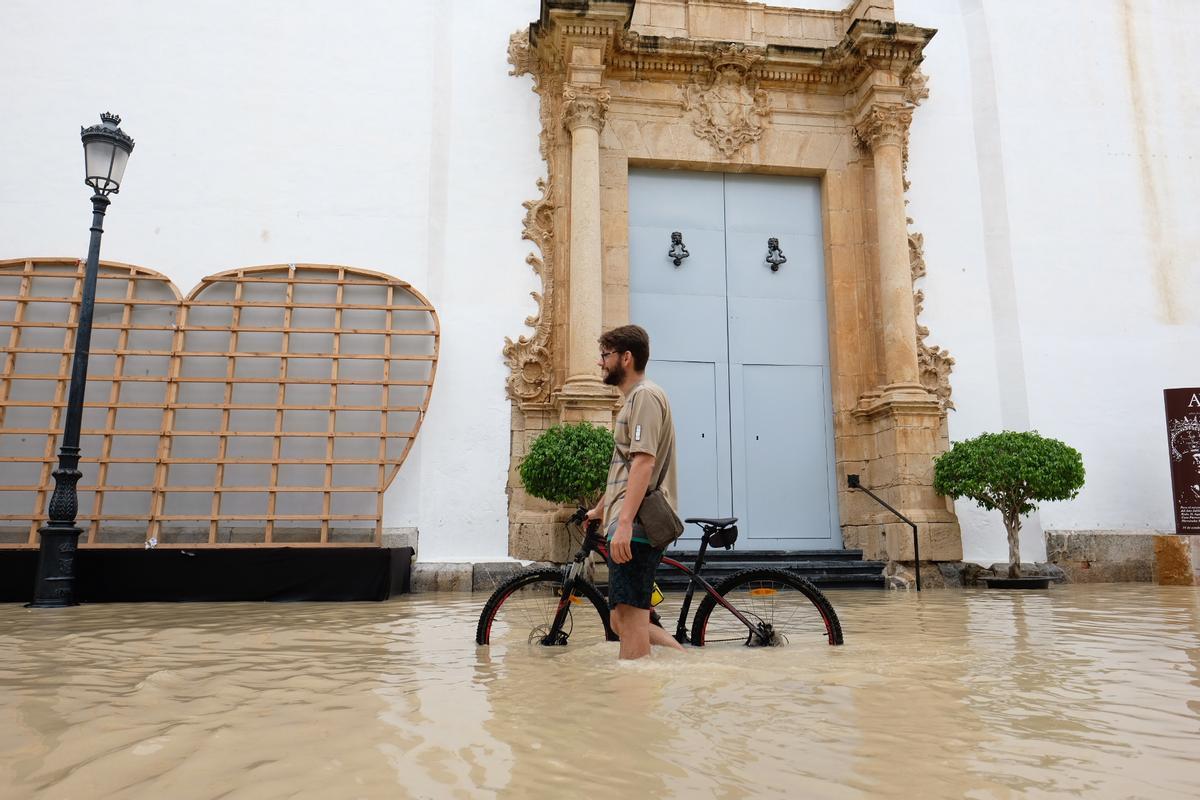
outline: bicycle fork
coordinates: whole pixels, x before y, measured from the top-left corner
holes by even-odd
[[[577,581],[583,569],[583,561],[575,561],[565,568],[562,590],[551,627],[541,641],[541,645],[567,645],[567,635],[563,633],[563,627],[570,613],[574,591]]]

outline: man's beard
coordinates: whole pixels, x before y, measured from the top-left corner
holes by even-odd
[[[626,377],[626,371],[622,364],[617,363],[614,367],[606,371],[603,377],[603,382],[607,385],[619,387]]]

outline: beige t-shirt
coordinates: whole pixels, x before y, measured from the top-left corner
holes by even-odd
[[[616,419],[614,432],[615,446],[608,476],[605,498],[605,530],[618,520],[625,497],[632,457],[639,452],[655,456],[655,464],[647,490],[647,494],[659,485],[672,508],[677,508],[677,492],[675,454],[675,434],[669,402],[664,391],[650,380],[643,380],[630,391]],[[634,541],[647,541],[643,538],[634,536]]]

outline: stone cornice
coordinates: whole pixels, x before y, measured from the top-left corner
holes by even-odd
[[[784,85],[820,91],[826,86],[841,91],[859,84],[877,70],[890,72],[906,83],[922,61],[924,48],[937,31],[909,24],[867,19],[854,19],[840,43],[826,48],[796,45],[647,36],[628,30],[634,3],[630,0],[542,0],[541,18],[530,27],[529,41],[551,64],[570,57],[571,44],[585,43],[604,48],[605,75],[616,77],[676,77],[685,83],[726,64],[722,57],[733,45],[747,61],[744,65],[747,76],[765,85]]]
[[[601,45],[605,51],[603,63],[611,62],[613,45],[621,32],[627,29],[633,12],[634,0],[542,0],[541,14],[538,21],[529,26],[529,39],[531,46],[555,57],[549,60],[571,59],[572,44]]]
[[[748,71],[755,79],[766,85],[778,84],[807,86],[812,88],[835,87],[840,91],[858,84],[875,70],[890,71],[906,82],[923,59],[923,49],[937,31],[911,25],[871,20],[856,20],[840,43],[833,47],[823,48],[774,44],[738,43],[738,47],[754,59]],[[616,35],[608,71],[613,76],[665,77],[678,76],[685,80],[712,70],[731,43],[722,41],[644,36],[628,30]]]

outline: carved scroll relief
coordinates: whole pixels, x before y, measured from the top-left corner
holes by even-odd
[[[916,330],[919,374],[922,385],[937,397],[943,409],[955,409],[954,403],[951,399],[952,389],[948,380],[956,360],[947,351],[938,346],[931,346],[925,341],[930,332],[928,328],[920,324],[919,317],[923,310],[924,296],[923,290],[917,289],[914,294],[915,317],[917,321]],[[909,238],[910,264],[914,281],[926,275],[926,265],[923,250],[923,233],[910,233]]]
[[[549,392],[552,366],[550,347],[551,324],[548,300],[553,292],[553,226],[552,219],[555,207],[551,199],[552,191],[546,181],[539,179],[537,185],[542,194],[540,199],[522,203],[526,210],[522,238],[534,242],[542,254],[541,258],[531,253],[525,259],[542,281],[542,292],[531,292],[538,307],[536,314],[526,318],[525,324],[535,330],[533,336],[520,336],[515,342],[507,336],[502,353],[511,371],[506,383],[509,396],[518,401],[535,402],[545,399]]]

